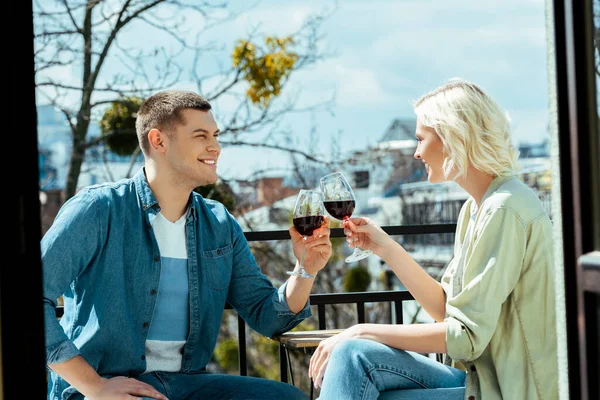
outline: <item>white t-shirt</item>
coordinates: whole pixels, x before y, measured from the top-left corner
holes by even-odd
[[[156,304],[146,342],[146,358],[147,368],[145,373],[156,371],[175,372],[181,369],[182,356],[189,330],[189,298],[187,256],[185,227],[187,213],[173,223],[167,219],[159,212],[152,223],[161,256],[161,272]]]

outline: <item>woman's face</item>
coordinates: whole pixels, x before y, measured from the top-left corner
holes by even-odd
[[[445,159],[442,142],[434,129],[423,125],[419,117],[417,120],[416,132],[416,136],[418,143],[414,156],[416,159],[420,159],[425,165],[429,182],[434,183],[440,183],[448,180],[444,175],[443,167],[444,159]]]

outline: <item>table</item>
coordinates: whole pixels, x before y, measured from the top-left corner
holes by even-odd
[[[318,346],[321,341],[344,331],[344,329],[331,329],[327,330],[295,331],[287,332],[275,338],[285,350],[286,354],[288,370],[290,375],[292,385],[294,385],[293,373],[289,353],[290,349],[303,351],[306,354],[312,353]],[[312,400],[314,388],[312,378],[310,381],[310,399]]]

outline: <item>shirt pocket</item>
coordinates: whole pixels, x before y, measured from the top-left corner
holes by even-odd
[[[232,244],[212,250],[202,251],[202,258],[203,268],[207,273],[209,287],[214,290],[221,291],[227,290],[231,279],[232,269],[232,258],[233,248]]]

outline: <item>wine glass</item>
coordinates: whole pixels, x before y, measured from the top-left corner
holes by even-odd
[[[311,190],[301,189],[296,200],[293,217],[293,224],[297,230],[302,236],[304,241],[314,233],[312,232],[322,226],[324,219],[325,212],[321,192],[317,190]],[[287,274],[306,278],[314,278],[315,276],[306,272],[304,268],[304,261],[306,250],[304,248],[300,262],[299,271],[288,271]]]
[[[321,190],[324,202],[324,206],[327,211],[333,218],[344,221],[348,220],[354,211],[356,201],[354,193],[349,183],[343,174],[339,172],[336,172],[323,176],[320,181]],[[348,256],[344,261],[348,263],[358,261],[367,257],[373,253],[371,250],[364,250],[356,247],[352,255]]]

